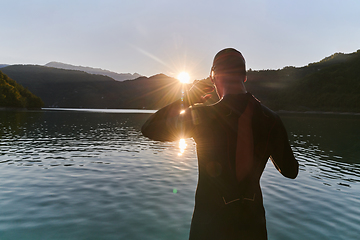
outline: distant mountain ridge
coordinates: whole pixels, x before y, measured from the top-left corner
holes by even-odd
[[[42,99],[45,107],[82,108],[99,108],[148,109],[157,109],[170,103],[181,96],[181,85],[178,80],[162,74],[156,75],[149,78],[145,77],[140,77],[134,80],[117,81],[110,77],[101,75],[87,73],[83,71],[62,69],[35,65],[12,65],[1,69],[1,71],[11,78],[15,80],[20,84],[31,91]]]
[[[176,79],[160,74],[150,77],[141,77],[131,80],[117,81],[107,76],[92,74],[77,70],[69,70],[33,65],[11,65],[1,69],[1,71],[38,96],[42,98],[46,107],[98,108],[124,108],[147,109],[158,109],[181,97],[181,85]],[[359,51],[350,54],[336,53],[317,62],[301,67],[288,66],[277,70],[262,70],[258,71],[248,70],[247,75],[246,89],[265,105],[274,110],[301,111],[360,112],[360,49]],[[216,93],[212,93],[214,97],[209,102],[217,101]],[[205,80],[210,82],[209,78]]]
[[[137,73],[132,74],[130,73],[118,73],[106,70],[99,68],[86,67],[82,66],[77,66],[54,61],[51,61],[43,66],[57,68],[62,69],[83,71],[87,73],[101,75],[108,76],[118,81],[130,80],[135,79],[139,77],[141,77],[141,75]]]
[[[10,65],[7,64],[0,64],[0,68],[6,67]]]

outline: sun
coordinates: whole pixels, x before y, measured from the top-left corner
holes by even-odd
[[[182,83],[189,83],[190,79],[190,75],[186,72],[182,72],[178,74],[177,79]]]

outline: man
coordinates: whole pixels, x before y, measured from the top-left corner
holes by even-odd
[[[294,179],[298,173],[298,164],[289,145],[286,131],[278,115],[264,106],[246,91],[244,84],[246,79],[245,61],[241,53],[234,49],[230,48],[221,51],[215,56],[210,76],[212,82],[220,99],[217,103],[207,106],[198,103],[203,103],[209,98],[209,94],[213,89],[199,81],[187,93],[185,97],[161,109],[149,118],[142,128],[143,135],[152,139],[162,141],[173,141],[182,138],[193,137],[196,143],[199,175],[195,199],[195,206],[191,224],[190,235],[190,240],[233,239],[267,239],[265,213],[260,185],[260,178],[267,162],[270,158],[280,173],[286,177]]]

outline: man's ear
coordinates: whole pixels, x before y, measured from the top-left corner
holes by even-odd
[[[213,70],[212,70],[210,74],[210,79],[213,84],[214,84],[215,79],[213,78],[215,78],[215,74]]]

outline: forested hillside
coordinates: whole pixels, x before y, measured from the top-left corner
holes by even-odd
[[[156,75],[149,78],[143,77],[122,82],[116,81],[110,77],[90,74],[81,71],[67,70],[30,65],[13,65],[0,69],[7,75],[42,98],[46,107],[103,108],[135,108],[158,109],[180,97],[181,93],[181,84],[175,79],[162,74]],[[275,110],[306,111],[317,111],[360,112],[360,50],[351,54],[337,53],[318,62],[302,67],[287,67],[277,70],[248,71],[248,80],[245,84],[248,90],[267,106]],[[218,100],[215,96],[211,102]]]
[[[360,112],[360,49],[357,52],[350,54],[337,53],[316,63],[312,63],[304,67],[299,68],[291,67],[286,67],[280,70],[256,71],[248,71],[248,77],[247,88],[263,102],[270,107],[277,110],[292,110],[301,111],[305,110],[328,111],[341,111]]]
[[[0,107],[26,108],[40,108],[44,105],[41,99],[33,94],[28,90],[11,79],[0,71]]]
[[[180,86],[179,81],[161,74],[149,78],[145,77],[141,77],[135,80],[131,80],[120,82],[106,76],[89,74],[82,71],[58,69],[33,65],[13,65],[2,69],[6,74],[29,89],[35,94],[41,97],[45,103],[45,107],[60,107],[83,108],[139,108],[156,109],[169,103],[175,99],[180,97]]]

